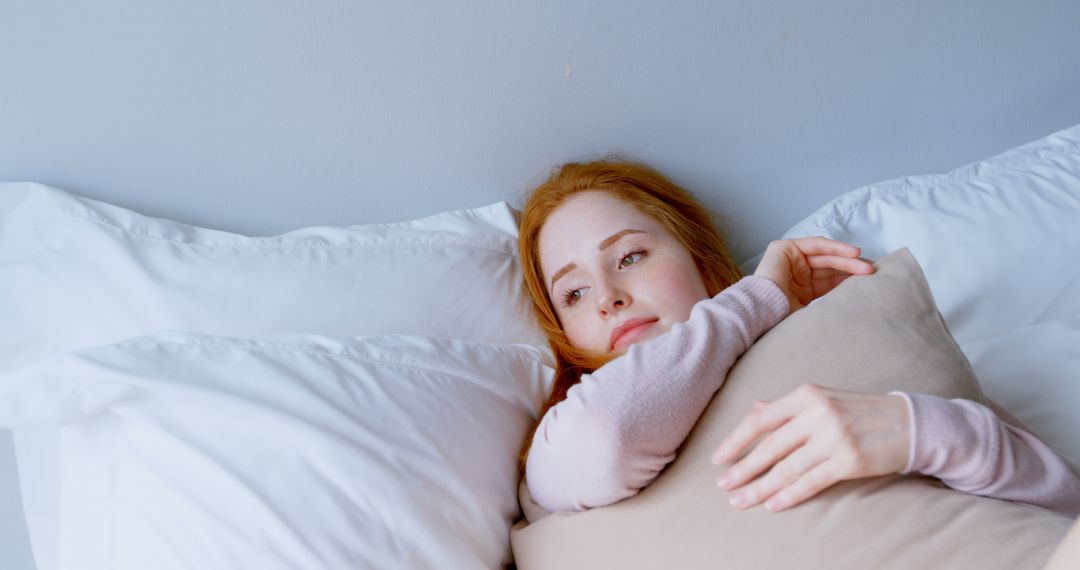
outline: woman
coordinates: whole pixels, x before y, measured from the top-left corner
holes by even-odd
[[[738,357],[764,332],[851,276],[874,272],[856,247],[819,236],[771,242],[753,276],[743,276],[706,210],[688,193],[651,168],[626,160],[565,164],[531,193],[523,209],[519,246],[526,288],[558,362],[553,391],[520,456],[520,468],[534,500],[546,510],[579,510],[606,505],[636,494],[653,480],[672,459]],[[1038,505],[1072,516],[1080,515],[1080,483],[1067,462],[998,405],[992,410],[971,401],[895,391],[887,395],[865,394],[806,385],[773,402],[758,402],[712,456],[713,464],[731,463],[763,435],[763,441],[719,476],[718,483],[738,509],[764,503],[769,510],[780,511],[805,501],[838,481],[898,472],[936,476],[957,490]]]

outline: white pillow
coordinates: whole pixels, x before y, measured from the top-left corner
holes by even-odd
[[[70,350],[111,343],[156,330],[178,330],[245,338],[298,332],[337,336],[398,333],[494,342],[544,344],[544,337],[532,317],[523,291],[516,249],[517,212],[505,203],[445,213],[403,223],[307,228],[272,237],[251,237],[159,219],[40,184],[0,182],[0,299],[17,300],[0,304],[0,371]],[[38,570],[53,569],[59,525],[60,474],[63,460],[55,430],[21,430],[14,433],[23,504]]]
[[[511,562],[508,529],[518,516],[515,454],[546,392],[543,348],[526,345],[496,345],[401,335],[338,339],[315,335],[282,335],[272,340],[255,340],[166,331],[63,355],[0,374],[0,427],[62,426],[62,515],[55,568],[72,570],[370,568],[494,568]]]
[[[1051,446],[1077,461],[1080,456],[1080,363],[1080,193],[1080,129],[1077,125],[979,162],[972,163],[945,174],[914,176],[880,182],[848,192],[829,202],[784,233],[783,238],[820,235],[861,246],[863,257],[875,260],[899,248],[907,246],[923,268],[938,307],[987,394],[1026,423]],[[751,272],[761,255],[743,264]]]
[[[308,332],[339,336],[371,334],[416,334],[481,341],[547,344],[532,316],[523,291],[516,250],[517,212],[505,203],[435,215],[410,222],[342,227],[310,227],[271,237],[251,237],[155,218],[34,183],[0,183],[0,298],[19,299],[19,303],[0,304],[0,370],[68,350],[119,341],[152,330],[174,329],[245,337],[284,332]]]
[[[1080,462],[1080,417],[1076,414],[1080,406],[1080,314],[1020,328],[1009,334],[972,341],[962,346],[987,394],[1021,419],[1054,448],[1075,461]]]

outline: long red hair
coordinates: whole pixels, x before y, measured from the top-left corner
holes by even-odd
[[[700,204],[691,193],[678,186],[658,171],[642,163],[618,157],[611,157],[600,160],[566,164],[555,168],[550,177],[531,192],[524,204],[519,231],[519,249],[525,289],[540,325],[547,337],[555,357],[556,368],[552,390],[540,413],[540,418],[553,406],[566,398],[567,391],[581,380],[581,374],[590,373],[615,357],[611,354],[580,349],[572,345],[563,331],[547,292],[540,264],[539,235],[548,217],[572,195],[587,191],[606,191],[658,220],[681,242],[694,259],[710,298],[743,277],[709,211]],[[524,475],[526,462],[532,439],[539,424],[539,418],[532,427],[519,455],[519,477]]]

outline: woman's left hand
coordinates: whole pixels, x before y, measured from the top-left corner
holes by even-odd
[[[911,437],[907,404],[901,396],[872,395],[805,384],[787,395],[772,402],[755,401],[753,408],[712,454],[713,464],[726,463],[737,457],[760,436],[766,436],[748,455],[730,467],[717,482],[722,489],[733,492],[732,505],[742,510],[766,501],[766,508],[775,512],[797,505],[840,481],[900,472],[907,464]],[[767,470],[767,474],[754,481],[755,476]],[[735,504],[738,498],[743,498],[743,504]]]

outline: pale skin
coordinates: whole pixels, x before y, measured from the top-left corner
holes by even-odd
[[[574,195],[553,212],[540,232],[539,247],[542,272],[557,316],[570,342],[580,348],[621,353],[631,344],[660,336],[676,323],[688,320],[693,305],[709,297],[689,251],[661,223],[607,192],[586,192]],[[910,440],[907,406],[902,397],[858,393],[806,385],[772,402],[757,401],[731,434],[724,438],[712,456],[715,465],[741,458],[718,478],[736,508],[745,509],[764,502],[769,510],[778,511],[798,505],[839,481],[899,472],[906,465]],[[793,314],[849,277],[874,273],[873,265],[859,258],[860,249],[849,244],[817,236],[771,242],[754,274],[773,280],[788,299]],[[633,318],[648,323],[620,338],[614,329]]]

